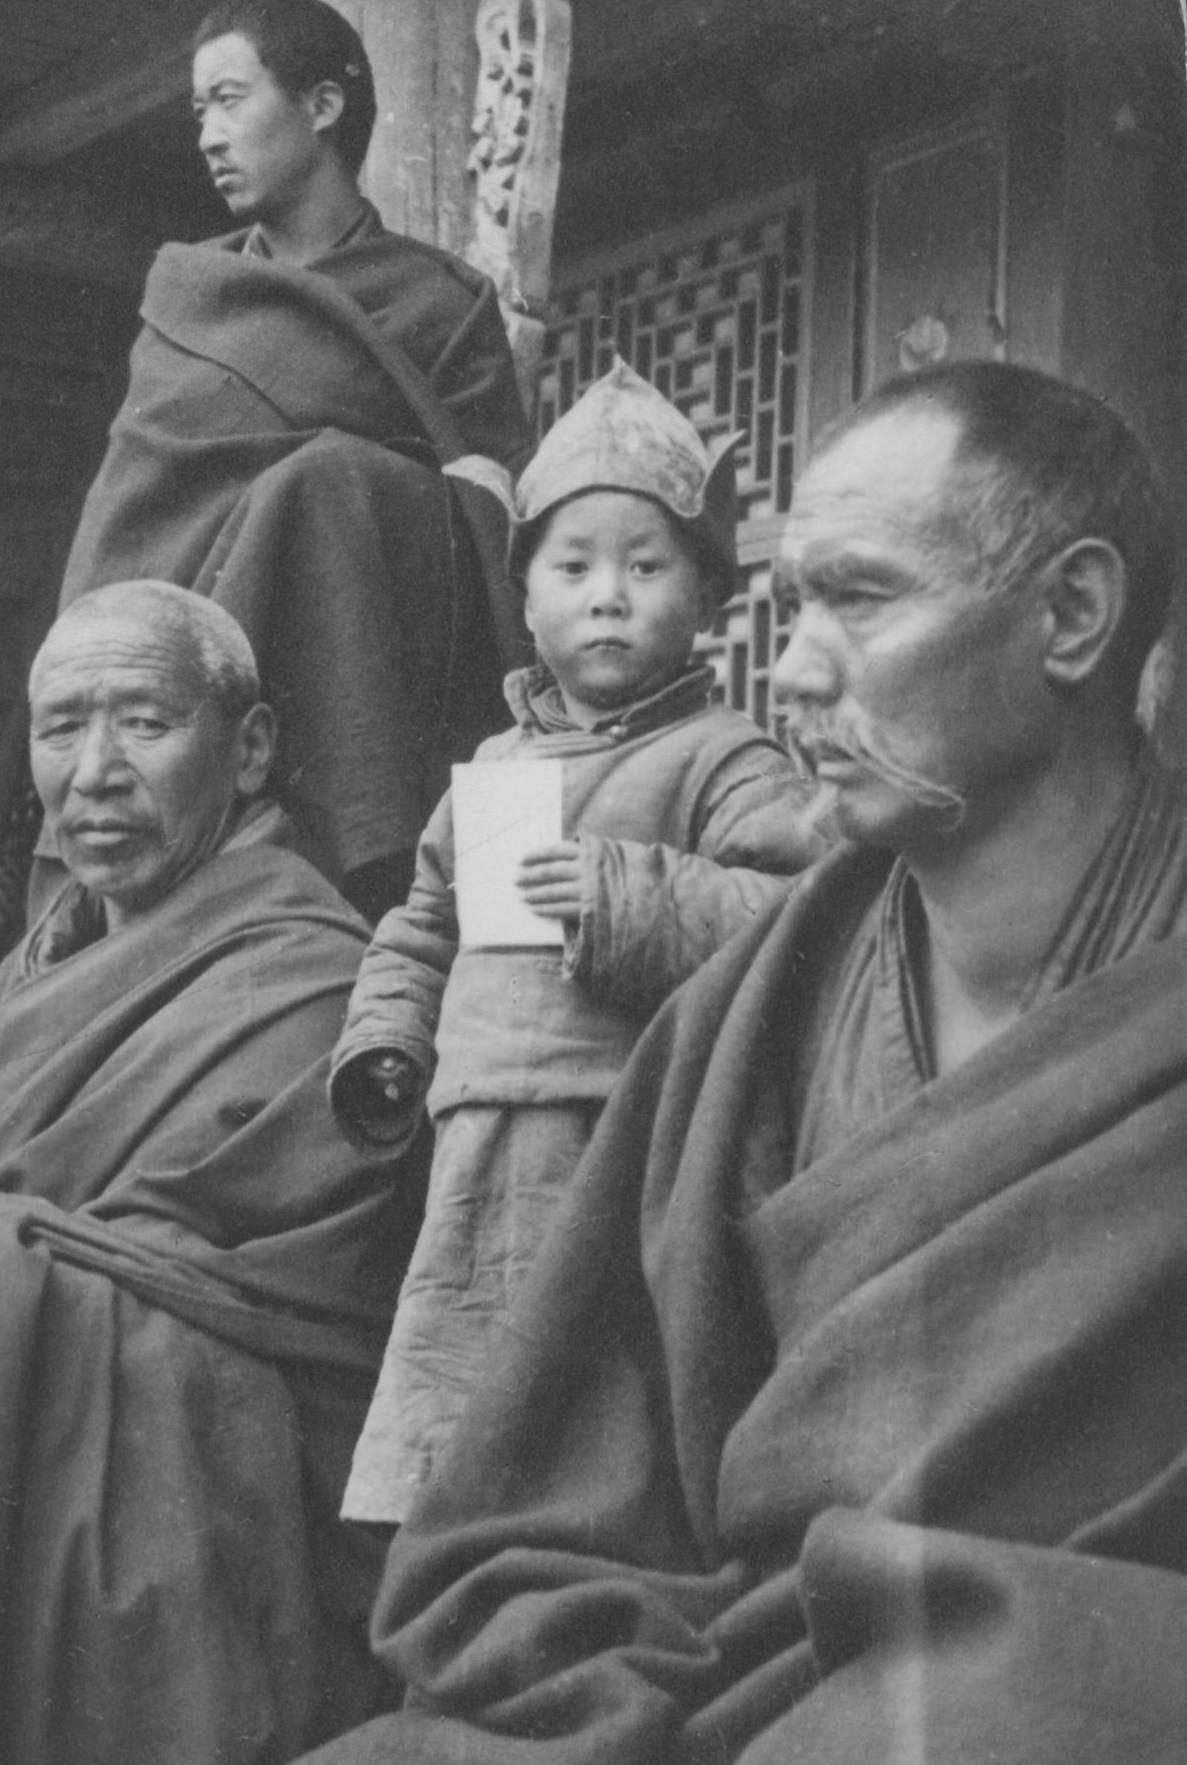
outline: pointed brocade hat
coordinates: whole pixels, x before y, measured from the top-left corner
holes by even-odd
[[[687,418],[619,357],[608,373],[591,386],[547,433],[515,488],[510,566],[513,574],[522,576],[538,538],[542,519],[564,501],[595,490],[617,490],[643,495],[659,503],[689,531],[720,601],[734,593],[736,571],[734,446],[739,437],[733,435],[712,456]]]

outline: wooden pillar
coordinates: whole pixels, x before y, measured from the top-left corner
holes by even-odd
[[[333,0],[361,35],[374,71],[379,108],[375,132],[362,184],[389,227],[452,250],[492,277],[498,287],[526,405],[531,409],[549,287],[553,217],[559,179],[564,100],[570,62],[570,0]]]
[[[339,11],[354,25],[364,44],[375,75],[378,110],[376,125],[362,180],[365,192],[376,205],[388,227],[463,255],[472,232],[470,188],[467,171],[474,92],[479,63],[474,33],[474,0],[333,0]]]

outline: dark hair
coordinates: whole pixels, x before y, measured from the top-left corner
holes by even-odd
[[[961,427],[944,506],[937,519],[935,538],[973,554],[987,588],[1012,588],[1068,544],[1091,537],[1111,543],[1127,567],[1127,596],[1110,660],[1118,682],[1134,690],[1147,655],[1163,628],[1173,591],[1176,565],[1174,528],[1167,500],[1146,450],[1131,429],[1102,398],[1037,370],[997,362],[967,361],[934,366],[886,381],[838,422],[822,440],[825,453],[841,435],[891,411],[914,406],[952,415]]]
[[[325,0],[221,0],[201,21],[193,40],[194,52],[217,38],[236,32],[251,42],[260,61],[286,93],[295,99],[326,80],[337,84],[345,94],[342,114],[327,136],[350,173],[359,174],[377,115],[373,73],[361,41],[352,26]]]

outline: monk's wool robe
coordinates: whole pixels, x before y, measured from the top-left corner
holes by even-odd
[[[366,928],[310,865],[274,843],[280,818],[268,809],[153,910],[105,936],[101,909],[72,884],[0,972],[0,1759],[19,1765],[276,1765],[384,1705],[366,1647],[366,1617],[381,1566],[335,1516],[393,1306],[395,1277],[415,1229],[384,1159],[346,1146],[324,1107],[325,1064],[366,939]]]
[[[318,1752],[318,1763],[389,1759],[405,1765],[718,1765],[1168,1765],[1184,1756],[1187,1698],[1187,847],[1182,793],[1149,774],[1070,910],[1024,1016],[952,1073],[931,1077],[913,999],[911,883],[881,856],[844,849],[825,859],[772,922],[726,947],[663,1011],[636,1049],[436,1483],[394,1543],[373,1627],[380,1655],[407,1689],[405,1708]]]
[[[516,727],[483,743],[476,758],[487,763],[550,760],[563,763],[563,832],[579,839],[584,911],[562,949],[458,948],[452,800],[446,795],[420,841],[415,882],[406,905],[384,916],[365,958],[332,1064],[332,1098],[348,1131],[383,1134],[382,1097],[359,1070],[376,1050],[398,1050],[433,1078],[427,1101],[436,1136],[425,1219],[403,1287],[377,1391],[355,1457],[343,1512],[356,1521],[402,1521],[419,1486],[429,1478],[483,1365],[487,1342],[533,1262],[609,1092],[647,1021],[670,992],[733,933],[754,923],[817,853],[818,843],[805,827],[801,784],[786,753],[745,717],[710,702],[711,671],[694,664],[661,690],[603,716],[592,729],[573,724],[552,674],[544,666],[512,673],[505,686]]]
[[[335,249],[304,268],[257,254],[243,231],[213,242],[163,246],[147,279],[126,399],[113,424],[106,457],[87,498],[65,572],[62,604],[104,583],[151,575],[211,596],[237,616],[252,642],[280,722],[279,779],[284,800],[326,872],[337,878],[396,853],[409,852],[455,761],[504,721],[490,608],[465,523],[438,467],[442,433],[460,450],[516,464],[529,442],[493,284],[446,253],[385,231],[372,208]],[[391,373],[393,350],[410,362],[432,404],[434,438]]]

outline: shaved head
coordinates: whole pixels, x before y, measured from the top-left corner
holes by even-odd
[[[59,615],[33,661],[30,676],[31,694],[45,660],[78,628],[106,620],[135,622],[143,627],[146,637],[165,637],[191,659],[202,684],[222,716],[235,721],[260,700],[259,674],[252,648],[241,626],[227,611],[205,597],[162,580],[140,579],[108,585],[78,598]]]
[[[256,667],[246,635],[230,615],[204,598],[167,583],[143,580],[115,584],[82,596],[58,618],[37,654],[30,676],[30,752],[33,780],[45,810],[45,826],[72,877],[103,902],[110,930],[148,910],[219,851],[245,808],[265,792],[275,744],[272,710],[260,701]]]
[[[941,497],[937,497],[929,530],[935,546],[966,558],[970,575],[990,590],[1008,590],[1025,581],[1059,550],[1083,539],[1098,539],[1115,549],[1127,572],[1125,604],[1108,659],[1121,699],[1132,705],[1142,667],[1165,622],[1176,579],[1175,533],[1167,496],[1143,444],[1104,399],[1069,383],[1016,364],[959,360],[896,377],[877,388],[822,437],[810,469],[826,462],[829,451],[869,427],[871,449],[889,424],[903,424],[918,439],[930,417],[935,448],[954,443]],[[910,451],[904,448],[904,493],[913,495],[907,480]]]

